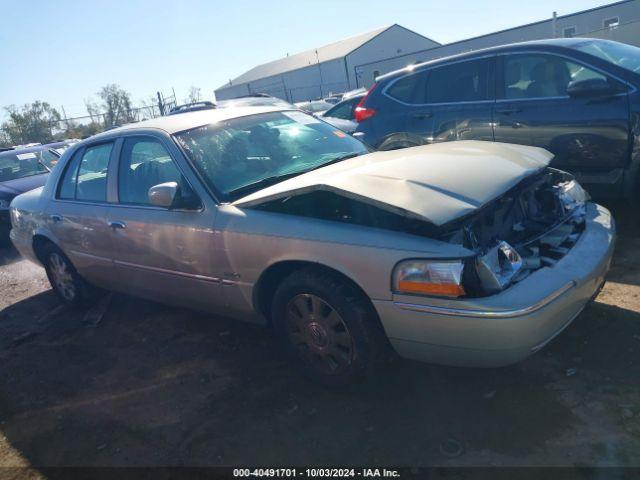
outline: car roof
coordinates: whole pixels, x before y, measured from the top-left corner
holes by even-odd
[[[183,113],[179,115],[169,115],[121,126],[105,132],[100,133],[91,137],[86,140],[93,140],[104,137],[111,137],[115,135],[143,129],[151,129],[162,130],[169,134],[172,134],[198,127],[245,116],[282,111],[288,111],[292,108],[276,107],[270,106],[266,107],[244,106],[226,108],[205,110]]]
[[[378,76],[376,82],[383,81],[428,65],[435,65],[453,60],[469,58],[507,51],[531,48],[550,47],[570,48],[575,45],[591,41],[604,42],[610,42],[609,40],[581,37],[573,38],[554,38],[513,43],[489,47],[442,57],[415,64]]]
[[[60,142],[55,142],[47,144],[40,145],[23,148],[19,148],[2,151],[0,153],[0,158],[3,157],[14,156],[17,154],[27,153],[38,152],[51,149],[66,145],[69,142],[62,141]]]

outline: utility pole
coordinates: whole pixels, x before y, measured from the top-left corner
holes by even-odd
[[[552,21],[552,38],[556,38],[557,36],[557,12],[555,11],[553,12]]]
[[[157,90],[158,106],[161,116],[163,116],[165,115],[164,106],[162,99],[161,93],[158,91]]]

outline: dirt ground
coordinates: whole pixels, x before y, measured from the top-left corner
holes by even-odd
[[[0,266],[0,466],[301,465],[307,464],[409,466],[446,465],[611,465],[640,466],[640,223],[636,208],[615,206],[620,231],[615,260],[606,285],[599,297],[546,349],[522,363],[509,368],[485,370],[448,368],[405,361],[396,362],[367,383],[339,391],[324,389],[305,380],[287,365],[267,330],[258,327],[122,296],[114,296],[102,320],[61,307],[48,285],[42,269],[18,258],[11,250],[2,250]]]

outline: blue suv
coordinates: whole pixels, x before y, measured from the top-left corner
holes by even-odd
[[[595,196],[628,197],[639,191],[640,144],[640,48],[612,41],[574,38],[545,40],[495,47],[415,65],[381,76],[354,110],[358,126],[354,135],[377,149],[389,150],[451,140],[472,139],[539,146],[556,154],[551,165],[572,172]]]

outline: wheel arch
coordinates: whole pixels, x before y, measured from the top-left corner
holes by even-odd
[[[47,245],[52,245],[59,248],[56,243],[54,239],[49,235],[43,232],[38,231],[33,234],[32,240],[32,248],[36,258],[44,266],[44,247]]]
[[[386,136],[381,139],[376,148],[378,150],[390,150],[402,148],[406,148],[414,146],[418,146],[426,144],[425,139],[418,135],[406,132],[396,132]]]
[[[350,276],[336,268],[320,263],[307,260],[281,260],[271,265],[263,271],[253,289],[253,303],[255,311],[259,313],[271,324],[271,307],[274,295],[277,288],[284,279],[295,271],[306,269],[314,269],[320,272],[330,273],[342,279],[355,289],[366,301],[379,322],[376,310],[369,296],[361,286]]]

